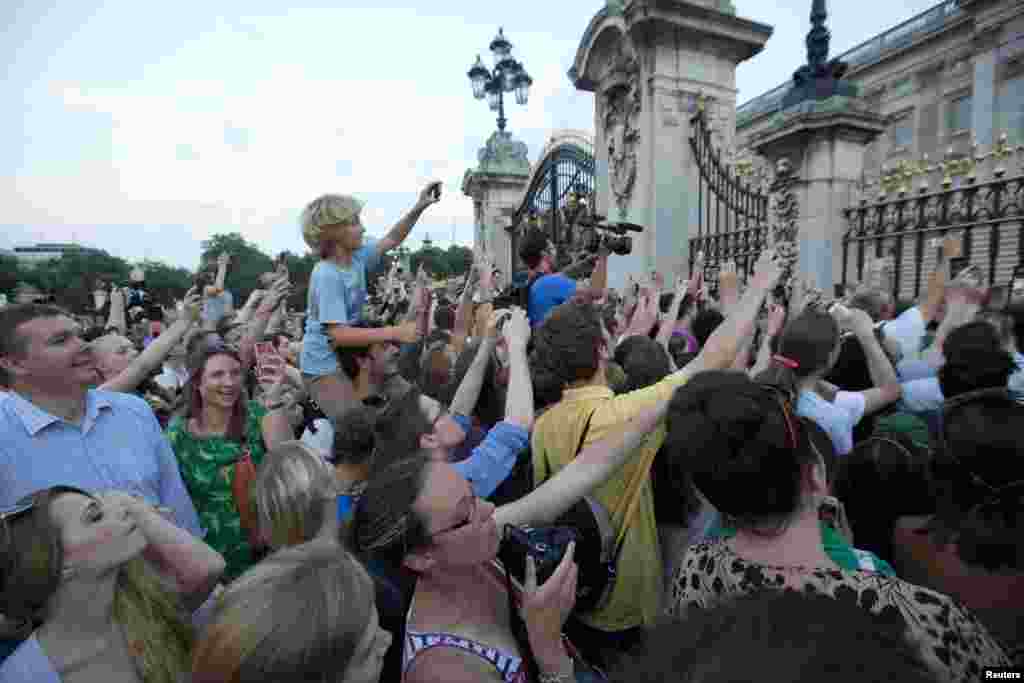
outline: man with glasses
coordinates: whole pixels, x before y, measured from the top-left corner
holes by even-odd
[[[185,488],[173,454],[150,407],[142,399],[128,394],[89,389],[97,380],[96,363],[88,344],[81,339],[79,325],[59,308],[32,303],[0,309],[0,381],[10,389],[0,396],[0,508],[8,507],[29,493],[56,485],[73,485],[89,491],[117,490],[140,496],[153,505],[170,508],[178,525],[200,537],[203,533],[193,504]]]

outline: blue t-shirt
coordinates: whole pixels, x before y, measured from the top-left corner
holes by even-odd
[[[367,296],[367,272],[377,269],[380,260],[376,240],[367,240],[364,246],[354,253],[351,266],[343,268],[331,261],[321,259],[315,267],[310,278],[307,301],[307,318],[300,361],[301,371],[305,374],[320,376],[334,374],[339,368],[331,340],[327,336],[325,325],[353,323],[360,319]]]
[[[853,429],[861,420],[865,411],[865,400],[862,393],[839,391],[834,401],[830,403],[813,391],[800,391],[796,408],[797,415],[813,420],[820,427],[829,434],[838,455],[847,455],[853,448]]]
[[[233,309],[234,305],[234,299],[231,292],[225,290],[220,295],[213,297],[207,297],[204,302],[201,314],[201,318],[203,322],[215,326],[226,316],[229,309]]]
[[[541,324],[551,310],[555,307],[567,301],[575,294],[577,287],[576,281],[561,274],[549,274],[537,278],[530,288],[527,314],[532,327]]]

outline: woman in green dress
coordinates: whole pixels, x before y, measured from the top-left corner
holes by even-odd
[[[206,534],[205,541],[225,558],[227,567],[223,576],[225,581],[231,581],[247,569],[254,561],[252,552],[256,533],[249,501],[249,487],[266,452],[294,437],[282,397],[283,377],[272,380],[263,395],[262,403],[248,399],[244,387],[244,366],[239,354],[227,346],[217,345],[203,350],[193,364],[188,397],[183,414],[173,417],[167,429],[167,435],[178,462],[182,477],[191,496]]]

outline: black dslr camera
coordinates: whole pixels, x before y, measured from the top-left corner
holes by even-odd
[[[537,584],[541,585],[554,573],[570,544],[578,538],[577,531],[571,527],[565,526],[539,527],[521,527],[506,525],[503,532],[503,539],[499,556],[507,570],[518,580],[525,582],[526,556],[533,557],[537,572]]]
[[[643,226],[626,222],[610,223],[602,216],[592,215],[579,218],[577,225],[585,231],[582,240],[584,249],[591,253],[596,253],[603,247],[612,253],[619,255],[629,255],[632,250],[632,240],[626,232],[643,232]]]

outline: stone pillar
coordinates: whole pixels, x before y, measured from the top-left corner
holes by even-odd
[[[861,179],[866,148],[885,128],[883,119],[855,100],[837,96],[826,100],[804,103],[782,113],[774,125],[751,139],[749,146],[775,166],[781,159],[788,159],[794,168],[795,192],[800,213],[797,224],[799,255],[799,273],[827,292],[842,278],[842,238],[847,224],[842,210],[853,205],[857,197],[856,188]]]
[[[697,169],[689,146],[690,118],[702,93],[721,134],[719,144],[728,147],[734,134],[736,94],[735,73],[737,64],[760,52],[772,32],[771,27],[734,16],[731,3],[718,0],[630,0],[610,2],[595,15],[583,36],[569,76],[577,89],[595,93],[595,161],[598,212],[612,221],[626,221],[644,226],[645,232],[633,236],[633,253],[627,257],[613,256],[609,263],[609,285],[624,287],[627,275],[645,273],[655,268],[666,275],[687,273],[689,236],[697,224]]]
[[[478,153],[479,165],[476,169],[468,169],[463,177],[462,192],[474,200],[474,248],[484,248],[504,274],[504,282],[510,282],[514,260],[512,256],[512,245],[508,229],[508,218],[518,206],[529,180],[530,168],[525,143],[514,140],[510,133],[495,131]]]

